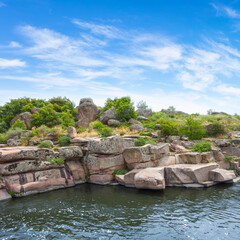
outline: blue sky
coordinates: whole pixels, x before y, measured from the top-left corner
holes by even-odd
[[[105,100],[109,97],[131,96],[135,103],[143,99],[155,111],[173,105],[179,110],[191,113],[205,113],[209,109],[231,113],[240,113],[240,1],[234,0],[223,1],[191,0],[64,0],[0,0],[0,105],[14,98],[28,97],[49,99],[54,96],[66,96],[78,104],[80,98],[91,97],[97,105],[103,105]]]

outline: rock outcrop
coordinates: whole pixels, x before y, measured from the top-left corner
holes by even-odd
[[[27,112],[23,112],[25,113],[22,113],[18,115],[11,120],[10,125],[11,127],[18,119],[22,121],[23,121],[27,128],[30,128],[31,126],[31,113]]]
[[[103,124],[107,124],[110,119],[114,119],[114,120],[118,119],[116,117],[116,111],[115,107],[113,107],[109,109],[101,114],[99,119]]]

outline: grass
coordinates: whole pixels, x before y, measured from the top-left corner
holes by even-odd
[[[112,174],[113,175],[124,175],[129,171],[126,169],[119,169],[115,170]]]

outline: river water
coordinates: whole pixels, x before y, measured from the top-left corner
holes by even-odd
[[[219,239],[240,239],[240,184],[232,185],[220,185],[206,189],[167,188],[163,191],[152,191],[131,189],[118,186],[102,186],[86,184],[72,188],[64,189],[18,199],[11,199],[0,203],[0,239],[78,239],[191,239],[206,239],[210,240]]]

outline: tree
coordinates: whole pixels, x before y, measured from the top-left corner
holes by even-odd
[[[138,102],[137,107],[139,109],[147,109],[148,107],[148,106],[145,101],[141,100],[142,101]]]
[[[169,106],[167,110],[170,111],[175,112],[173,111],[177,111],[176,110],[174,106]]]

